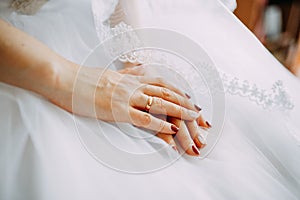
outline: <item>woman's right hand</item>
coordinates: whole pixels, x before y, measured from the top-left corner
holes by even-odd
[[[125,122],[130,123],[138,127],[142,127],[153,131],[171,134],[178,132],[179,128],[175,125],[169,122],[159,119],[153,115],[165,115],[185,120],[191,121],[197,119],[200,114],[196,111],[194,106],[182,92],[166,82],[161,78],[147,77],[143,75],[138,76],[127,74],[123,74],[110,70],[105,70],[100,68],[80,67],[76,66],[69,69],[76,69],[78,73],[65,71],[61,73],[78,74],[72,80],[67,82],[68,78],[59,78],[57,84],[57,95],[51,101],[63,108],[73,113],[87,117],[91,117],[110,122]],[[152,104],[149,110],[145,109],[150,97],[152,100]],[[66,74],[66,77],[71,76]]]
[[[144,111],[148,101],[149,96],[153,96],[153,105],[151,106],[150,113],[159,114],[163,114],[187,120],[195,120],[200,114],[193,111],[194,107],[186,98],[182,96],[181,92],[160,78],[148,78],[142,75],[138,76],[128,75],[108,70],[97,68],[80,67],[60,56],[39,41],[2,20],[0,20],[0,81],[38,93],[64,109],[77,114],[89,117],[95,117],[99,119],[107,121],[126,122],[131,123],[137,126],[166,133],[175,133],[179,129],[168,122],[165,122]]]
[[[187,121],[173,117],[161,115],[155,115],[162,120],[167,121],[179,127],[179,131],[177,132],[176,136],[159,132],[155,135],[165,141],[168,144],[176,151],[178,152],[178,144],[184,152],[192,156],[199,156],[201,151],[198,151],[206,146],[206,139],[208,132],[207,132],[211,125],[206,121],[204,119],[201,115],[195,120]],[[144,66],[127,63],[124,68],[124,69],[119,71],[120,73],[129,74],[137,76],[143,75],[147,73],[147,70],[144,69]],[[194,106],[194,110],[200,112],[202,109],[198,106]],[[190,98],[188,95],[184,95],[189,99]]]

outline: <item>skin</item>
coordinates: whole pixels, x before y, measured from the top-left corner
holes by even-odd
[[[199,139],[201,132],[211,128],[203,118],[201,115],[195,120],[186,121],[178,118],[172,117],[167,117],[163,115],[156,116],[163,120],[168,121],[176,125],[179,129],[179,130],[175,138],[171,135],[166,134],[162,132],[159,132],[155,135],[160,138],[170,145],[175,151],[178,151],[178,144],[188,155],[195,156],[199,156],[201,152],[197,150],[203,148],[204,148],[206,144],[205,141]],[[131,74],[137,76],[144,75],[146,71],[142,65],[137,63],[125,63],[123,69],[118,72],[126,74]],[[180,94],[182,97],[187,95]],[[194,106],[192,109],[196,110]]]
[[[183,132],[179,128],[181,121],[194,122],[200,116],[199,112],[195,109],[194,104],[185,96],[183,92],[160,78],[148,77],[141,74],[128,73],[124,73],[98,68],[82,67],[58,55],[45,45],[34,38],[8,24],[0,19],[0,81],[9,84],[38,93],[43,96],[56,105],[72,113],[79,115],[98,119],[111,122],[125,122],[130,123],[136,126],[146,128],[158,132],[160,137],[165,140],[171,140],[172,134]],[[184,139],[193,144],[192,136],[179,138],[179,144],[183,145],[184,150],[187,143]],[[153,102],[150,112],[144,112],[149,96],[153,96]],[[172,120],[163,120],[156,116],[162,114],[167,114]],[[77,104],[73,105],[75,96]],[[193,155],[188,148],[186,152]]]

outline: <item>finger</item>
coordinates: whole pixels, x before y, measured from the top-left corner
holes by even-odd
[[[178,132],[179,128],[175,125],[163,120],[157,118],[148,113],[132,108],[131,107],[129,111],[130,115],[130,120],[129,118],[128,123],[131,123],[136,126],[141,127],[158,132],[169,134],[174,134]]]
[[[155,96],[160,97],[166,100],[184,107],[194,111],[196,112],[200,112],[201,110],[201,108],[190,101],[190,96],[187,94],[186,93],[184,97],[166,88],[157,86],[150,85],[146,85],[144,89],[144,93],[150,96]],[[119,71],[121,73],[135,75],[144,75],[144,67],[142,66],[139,66],[128,69],[126,69]]]
[[[201,114],[197,119],[198,120],[196,120],[199,126],[203,127],[208,129],[212,127],[211,126],[209,122],[205,120],[204,119]]]
[[[177,146],[174,139],[173,140],[173,136],[169,134],[159,133],[158,133],[155,135],[163,140],[172,147],[175,151],[179,153]]]
[[[160,138],[166,142],[168,144],[177,152],[179,152],[174,139],[173,140],[173,135],[167,134],[165,134],[160,132],[155,135]],[[156,117],[162,120],[166,121],[166,116],[160,115],[156,116]]]
[[[200,153],[193,140],[191,137],[184,121],[174,118],[170,118],[169,121],[179,127],[179,131],[177,132],[176,137],[175,137],[178,142],[185,151],[188,154],[194,156],[199,156],[200,154]]]
[[[194,120],[198,118],[200,114],[194,111],[190,110],[178,105],[168,101],[162,99],[157,97],[151,97],[152,98],[153,98],[152,104],[150,108],[149,112],[153,114],[161,114],[186,120]],[[139,97],[133,96],[131,100],[131,103],[133,107],[140,109],[145,109],[148,101],[149,96],[148,96],[144,94],[140,94]]]
[[[131,68],[142,65],[142,64],[137,62],[135,63],[130,62],[127,62],[123,63],[123,65],[124,69],[129,68],[127,69]]]
[[[197,123],[196,121],[190,121],[185,123],[193,140],[198,148],[204,148],[206,145],[207,144],[206,139],[206,135],[205,135],[202,133],[206,130],[200,128]]]
[[[156,86],[152,85],[147,85],[143,88],[143,92],[149,96],[152,96],[159,97],[166,100],[176,104],[184,107],[188,109],[193,110],[197,112],[201,111],[201,109],[200,107],[195,105],[186,97],[184,97],[174,92],[167,88],[163,87]]]
[[[137,66],[129,68],[126,68],[118,71],[119,73],[124,74],[129,74],[137,76],[144,76],[145,72],[145,70],[144,66],[140,65],[142,66]]]
[[[176,93],[184,97],[186,96],[186,97],[190,95],[187,95],[179,89],[168,83],[162,78],[160,77],[147,77],[143,76],[141,77],[140,78],[140,82],[142,83],[158,86],[167,88]]]

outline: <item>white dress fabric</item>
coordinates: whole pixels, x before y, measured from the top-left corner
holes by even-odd
[[[237,5],[236,1],[234,0],[221,0],[222,3],[223,1],[223,3],[229,10],[234,11],[236,9]]]
[[[77,117],[75,125],[73,115],[61,109],[39,96],[25,90],[0,83],[0,199],[6,200],[19,199],[79,199],[244,199],[290,199],[300,199],[300,143],[299,139],[300,99],[300,82],[284,68],[234,16],[225,6],[218,1],[193,0],[187,1],[167,0],[162,2],[154,1],[138,0],[119,2],[127,16],[125,21],[135,27],[155,27],[169,29],[183,33],[201,45],[212,59],[220,71],[236,78],[228,79],[225,84],[226,94],[226,116],[222,136],[212,152],[204,159],[192,158],[188,156],[179,157],[174,163],[162,169],[147,173],[133,174],[113,169],[95,159],[82,143],[77,133],[78,130],[89,135],[97,132],[99,124],[104,132],[121,145],[134,151],[155,150],[166,144],[158,139],[153,138],[152,142],[141,140],[134,140],[112,124],[94,120]],[[0,16],[20,29],[37,38],[59,54],[79,64],[101,40],[101,34],[110,26],[107,21],[117,6],[118,1],[50,0],[34,15],[21,15],[9,9],[10,1],[0,2]],[[250,94],[246,96],[239,92],[237,88],[232,88],[231,81],[237,79],[241,85],[245,79],[259,88],[270,89],[279,79],[285,87],[279,93],[287,92],[292,102],[282,98],[277,101],[280,108],[268,109],[258,104],[257,96]],[[128,167],[143,167],[143,162],[136,160],[127,160],[115,154],[112,161]],[[93,148],[104,156],[113,156],[96,144]],[[124,125],[127,130],[141,134],[146,133],[131,126]],[[162,159],[177,156],[170,147],[167,155],[161,155]],[[183,67],[182,73],[189,74]]]

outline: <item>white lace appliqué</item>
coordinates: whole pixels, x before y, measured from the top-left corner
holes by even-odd
[[[219,73],[223,83],[223,87],[225,93],[233,95],[238,95],[242,97],[247,97],[249,100],[266,109],[292,110],[294,106],[290,98],[283,85],[283,81],[279,80],[272,85],[270,89],[262,89],[255,84],[250,82],[246,80],[241,80],[238,78],[230,75],[219,70]],[[167,65],[171,66],[171,65],[175,63],[169,63],[172,62],[158,56],[154,53],[148,50],[144,51],[135,51],[134,49],[138,48],[142,46],[142,42],[134,32],[131,26],[123,22],[122,22],[111,28],[105,30],[100,33],[103,39],[107,39],[112,37],[116,38],[115,42],[109,45],[108,50],[110,54],[115,56],[119,55],[119,59],[121,62],[142,63],[142,64],[147,63],[155,62],[160,59]],[[214,82],[218,76],[217,77],[215,73],[210,76],[211,67],[202,63],[197,67],[201,67],[201,70],[203,70],[208,77],[205,78],[210,82]],[[130,52],[124,54],[124,49],[126,49]],[[219,88],[213,88],[218,90]]]
[[[151,58],[149,51],[136,51],[135,49],[142,47],[143,45],[142,41],[139,38],[135,33],[132,27],[123,22],[122,22],[115,26],[116,27],[110,28],[108,32],[103,33],[103,36],[105,40],[114,37],[113,40],[110,40],[106,48],[109,54],[114,57],[118,57],[119,60],[124,63],[128,62],[133,63],[139,63],[143,64],[149,62],[149,58]]]
[[[294,105],[286,90],[284,86],[283,81],[278,80],[272,85],[270,89],[263,89],[257,86],[257,84],[251,83],[247,80],[241,80],[238,78],[230,75],[219,70],[219,73],[222,79],[225,94],[238,95],[242,97],[247,97],[250,101],[254,102],[265,109],[278,109],[283,111],[288,110],[293,110]],[[127,45],[128,49],[132,49],[137,48],[141,46],[141,42],[138,38],[138,36],[134,34],[132,27],[128,25],[123,22],[112,28],[107,32],[105,34],[105,38],[111,37],[119,35],[118,41],[123,41],[121,47],[119,42],[114,45],[110,48],[110,52],[117,55],[120,49],[124,49],[124,45]],[[145,63],[153,61],[154,59],[151,51],[145,51],[143,54],[143,51],[131,51],[128,53],[119,55],[119,60],[123,62],[140,63]],[[214,82],[216,75],[212,74],[208,80]],[[125,33],[126,37],[125,38],[123,33],[130,31],[129,37]],[[172,64],[165,61],[165,59],[162,59],[167,65],[171,66]],[[198,67],[207,68],[207,66],[202,64]]]
[[[225,92],[233,95],[237,95],[245,97],[266,109],[272,109],[274,108],[282,110],[292,110],[294,106],[290,98],[283,85],[283,81],[279,80],[275,82],[269,90],[259,88],[256,84],[251,83],[246,80],[241,80],[236,77],[231,77],[225,73],[221,73]]]
[[[285,88],[282,80],[278,80],[272,84],[271,88],[265,88],[263,89],[256,84],[251,82],[247,80],[242,80],[236,77],[222,71],[222,70],[218,69],[218,71],[212,70],[213,68],[211,64],[205,63],[198,63],[197,65],[206,76],[206,81],[212,86],[211,89],[215,91],[212,92],[221,92],[223,91],[228,94],[232,95],[236,95],[247,98],[251,101],[264,108],[270,110],[275,109],[283,111],[293,110],[294,106],[293,102]],[[207,88],[203,86],[197,86],[202,93],[206,93]],[[223,87],[220,87],[220,79],[222,82]],[[194,75],[190,74],[192,80]]]

